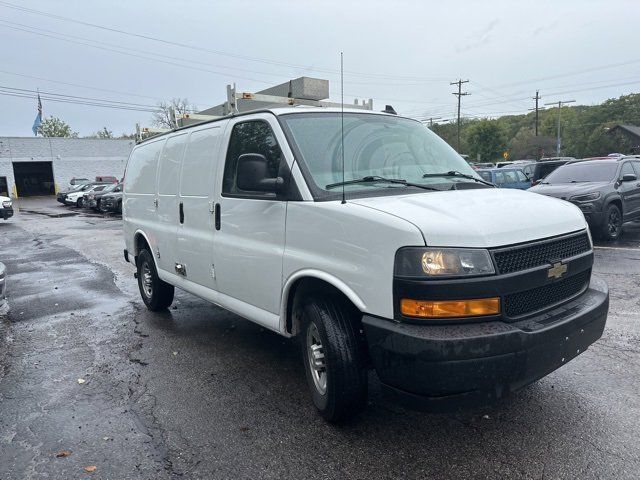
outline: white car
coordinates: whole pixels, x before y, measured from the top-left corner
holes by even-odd
[[[84,206],[84,195],[94,192],[96,193],[103,190],[111,184],[97,184],[90,187],[85,190],[81,190],[69,193],[65,197],[63,202],[67,205],[74,205],[80,208]]]
[[[14,215],[13,207],[13,203],[10,197],[0,196],[0,217],[6,220]]]
[[[388,114],[349,110],[314,108],[283,108],[238,114],[153,137],[135,146],[128,161],[123,206],[125,259],[135,262],[141,298],[151,311],[166,309],[172,302],[175,286],[223,307],[286,337],[300,337],[303,348],[303,360],[313,402],[327,421],[341,421],[366,406],[368,369],[375,369],[387,394],[414,407],[453,408],[496,400],[544,376],[571,360],[601,336],[607,319],[609,294],[605,283],[591,274],[594,250],[581,210],[567,202],[518,190],[497,189],[483,181],[455,151],[420,122]]]

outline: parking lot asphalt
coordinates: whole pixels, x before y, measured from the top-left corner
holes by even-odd
[[[314,411],[309,398],[296,340],[287,340],[186,293],[178,292],[172,310],[161,314],[146,312],[137,292],[132,266],[124,262],[120,217],[88,213],[56,204],[52,198],[17,201],[18,213],[9,221],[0,223],[0,260],[8,266],[10,313],[0,323],[0,479],[43,478],[167,479],[178,478],[639,478],[640,463],[640,225],[628,226],[621,241],[596,246],[595,272],[605,278],[611,290],[610,314],[603,338],[561,369],[492,407],[449,414],[431,414],[408,411],[381,398],[376,374],[370,374],[371,394],[368,409],[354,421],[339,427],[326,424]],[[95,465],[93,474],[83,470]]]

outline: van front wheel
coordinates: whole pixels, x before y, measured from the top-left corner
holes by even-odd
[[[137,259],[137,270],[138,284],[141,296],[148,309],[152,311],[161,311],[167,309],[172,303],[174,296],[174,286],[161,280],[158,276],[154,261],[149,251],[145,249],[141,251]]]
[[[305,326],[301,335],[301,339],[306,376],[312,395],[314,405],[326,420],[333,423],[345,420],[355,415],[365,407],[367,398],[367,372],[364,342],[359,326],[360,322],[356,315],[338,299],[329,296],[310,299],[304,307]]]

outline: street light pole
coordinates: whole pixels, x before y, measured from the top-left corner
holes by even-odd
[[[559,158],[561,151],[561,108],[566,104],[575,102],[575,100],[569,100],[565,101],[562,101],[547,103],[544,105],[556,105],[557,103],[558,109],[558,114],[557,135],[557,155]]]

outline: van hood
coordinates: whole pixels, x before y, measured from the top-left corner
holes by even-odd
[[[486,248],[503,246],[545,238],[585,229],[586,223],[583,215],[577,207],[568,202],[520,190],[502,189],[474,189],[466,190],[435,192],[389,197],[377,197],[351,200],[350,202],[405,219],[420,229],[427,246],[469,247]]]
[[[11,201],[11,198],[3,196],[0,196],[0,202],[9,201]]]
[[[608,182],[581,182],[579,183],[551,184],[539,184],[529,189],[530,192],[534,192],[539,194],[546,195],[567,200],[573,196],[578,195],[585,194],[600,190],[608,184]]]

